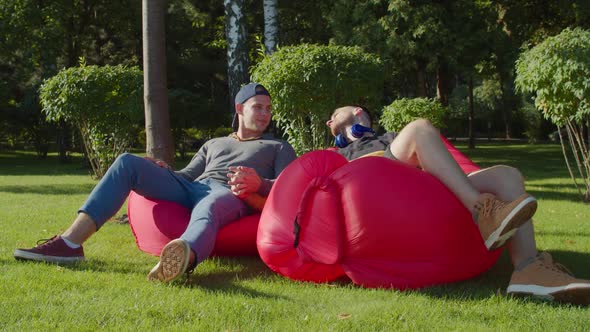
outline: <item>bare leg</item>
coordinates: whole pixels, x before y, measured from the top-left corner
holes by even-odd
[[[507,166],[494,166],[470,174],[468,178],[476,189],[481,192],[486,192],[494,194],[499,198],[506,201],[511,201],[525,193],[525,190],[522,176],[517,169]],[[528,221],[519,228],[516,233],[507,243],[507,249],[510,255],[513,266],[517,267],[522,263],[533,258],[537,255],[536,244],[534,236],[534,230],[532,222]]]
[[[421,119],[412,122],[402,129],[390,146],[392,154],[398,159],[413,166],[419,166],[426,171],[436,177],[441,181],[456,195],[466,208],[473,212],[474,206],[480,195],[480,192],[474,188],[472,184],[447,150],[441,140],[439,131],[428,120]]]
[[[97,228],[95,223],[89,215],[83,212],[80,212],[77,217],[72,224],[61,236],[64,237],[68,240],[72,242],[77,244],[81,244],[85,241],[96,232]]]

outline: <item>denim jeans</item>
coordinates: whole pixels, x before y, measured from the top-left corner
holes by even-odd
[[[198,264],[210,255],[213,249],[217,233],[222,227],[241,218],[251,212],[249,208],[243,201],[232,194],[229,189],[220,183],[209,179],[192,182],[168,169],[160,167],[151,161],[126,153],[119,156],[92,192],[78,212],[83,212],[89,215],[94,221],[98,229],[121,208],[131,190],[145,197],[176,202],[192,210],[189,225],[180,238],[188,242],[197,257]]]

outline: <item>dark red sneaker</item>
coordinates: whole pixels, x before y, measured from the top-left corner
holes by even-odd
[[[16,249],[12,255],[18,260],[29,260],[53,263],[62,264],[70,264],[85,260],[84,259],[83,246],[73,249],[66,244],[60,236],[56,235],[50,239],[39,240],[36,247],[29,249]]]

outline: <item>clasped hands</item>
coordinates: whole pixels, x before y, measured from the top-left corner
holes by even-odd
[[[258,175],[254,169],[248,167],[242,166],[230,166],[227,175],[228,179],[228,185],[230,185],[230,189],[233,194],[242,199],[250,195],[250,194],[257,193],[262,183],[262,179]]]

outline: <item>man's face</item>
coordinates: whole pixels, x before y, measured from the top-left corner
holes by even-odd
[[[345,107],[346,108],[340,108],[335,110],[332,114],[330,118],[326,123],[326,124],[330,129],[332,135],[335,136],[342,133],[346,126],[351,123],[352,117],[352,113],[349,109]]]
[[[269,125],[271,118],[271,100],[269,96],[263,95],[256,95],[246,101],[243,105],[242,112],[243,124],[245,129],[262,133]]]

